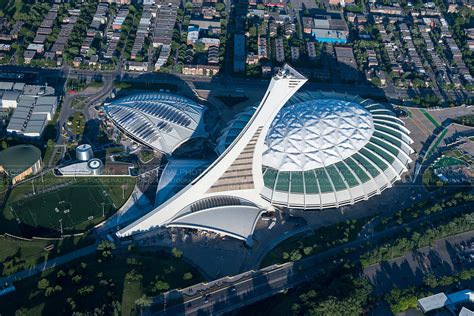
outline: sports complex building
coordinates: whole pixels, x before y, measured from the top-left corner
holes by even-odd
[[[125,97],[104,105],[104,109],[107,116],[114,124],[118,128],[131,138],[153,149],[163,153],[169,155],[178,147],[191,138],[205,136],[203,120],[204,107],[187,98],[167,93],[142,93]]]
[[[410,155],[413,151],[409,146],[412,142],[402,121],[394,116],[392,112],[380,104],[357,97],[325,92],[309,93],[298,93],[291,98],[277,115],[267,133],[262,152],[262,171],[264,186],[261,195],[274,205],[291,208],[312,209],[330,208],[353,204],[379,193],[399,179],[401,174],[407,170],[407,164],[411,162]],[[221,154],[232,142],[257,108],[251,107],[230,122],[219,140],[217,151]]]
[[[16,145],[0,151],[0,173],[4,173],[11,178],[12,184],[16,183],[23,180],[27,177],[35,174],[42,170],[43,164],[42,166],[41,151],[37,147],[30,145]]]
[[[286,64],[280,73],[273,78],[261,102],[257,107],[249,108],[230,122],[219,139],[216,150],[221,155],[197,177],[150,212],[119,231],[117,235],[121,237],[147,231],[156,227],[181,227],[211,231],[243,240],[248,244],[252,244],[252,236],[256,223],[263,212],[274,211],[276,207],[308,209],[318,209],[333,208],[352,204],[369,198],[392,186],[407,169],[412,152],[409,132],[395,115],[383,105],[356,97],[331,93],[305,93],[295,94],[307,79]]]

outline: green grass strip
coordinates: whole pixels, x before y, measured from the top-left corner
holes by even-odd
[[[431,116],[425,109],[420,109],[420,110],[429,121],[437,128],[441,127],[441,126],[436,119]]]

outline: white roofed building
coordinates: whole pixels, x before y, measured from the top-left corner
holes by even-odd
[[[274,212],[276,207],[311,209],[334,208],[365,200],[393,185],[407,169],[411,153],[409,132],[395,114],[382,105],[359,97],[320,92],[295,94],[307,79],[286,64],[273,78],[260,104],[247,109],[228,124],[218,142],[216,149],[219,156],[208,168],[188,184],[144,216],[120,230],[117,235],[121,237],[147,231],[155,227],[185,227],[215,232],[243,240],[250,245],[257,220],[263,212]]]
[[[188,140],[193,137],[202,137],[206,135],[202,121],[205,108],[191,100],[177,95],[166,93],[144,93],[125,97],[112,102],[104,106],[107,117],[121,130],[134,139],[145,145],[165,154],[170,155],[175,149]]]

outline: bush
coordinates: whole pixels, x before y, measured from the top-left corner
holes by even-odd
[[[172,253],[174,257],[179,258],[182,256],[183,252],[177,248],[176,247],[172,249]]]
[[[49,281],[46,279],[41,279],[38,283],[38,289],[43,290],[47,288],[48,288],[49,284]]]
[[[302,257],[302,256],[299,250],[295,250],[291,253],[290,260],[293,261],[297,261],[301,259]]]
[[[152,291],[153,292],[163,292],[169,289],[170,288],[169,284],[165,282],[160,280],[155,280],[157,281],[153,284]]]

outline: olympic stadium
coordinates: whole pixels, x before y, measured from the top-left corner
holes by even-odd
[[[412,154],[410,133],[392,111],[381,104],[357,97],[333,93],[315,92],[296,93],[308,79],[286,64],[281,72],[273,77],[261,103],[257,106],[248,108],[229,122],[217,142],[216,149],[219,157],[195,178],[174,193],[151,211],[117,232],[117,236],[125,237],[159,227],[182,227],[210,231],[240,239],[251,245],[253,232],[260,216],[265,212],[271,212],[278,208],[320,209],[335,208],[365,200],[392,186],[407,169]]]
[[[262,173],[264,181],[263,197],[275,205],[291,208],[320,209],[344,206],[365,200],[391,186],[407,169],[407,164],[411,162],[410,155],[413,151],[410,147],[412,141],[402,121],[381,104],[357,97],[339,94],[319,92],[315,93],[298,93],[287,102],[272,123],[265,139],[262,160]],[[257,107],[250,107],[230,122],[219,139],[216,150],[220,155],[229,146],[245,125]]]
[[[115,125],[118,128],[131,138],[153,149],[163,153],[169,155],[177,148],[191,138],[206,136],[202,120],[206,108],[189,99],[177,95],[166,93],[141,93],[121,98],[110,103],[104,105],[104,109],[107,116]]]

